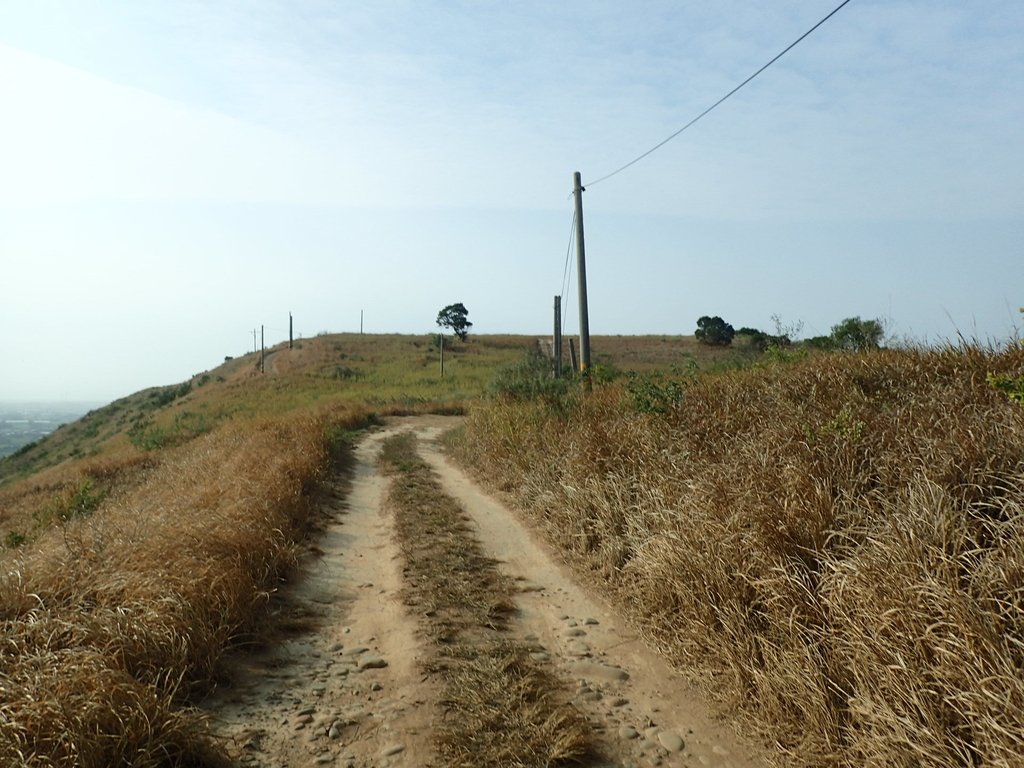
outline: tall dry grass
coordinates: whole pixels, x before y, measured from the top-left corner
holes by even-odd
[[[30,544],[0,558],[0,764],[14,766],[219,766],[227,760],[189,703],[215,683],[218,661],[231,644],[252,631],[271,593],[295,561],[315,482],[327,463],[328,426],[354,425],[366,417],[358,408],[323,415],[230,424],[162,454],[143,480],[108,498],[89,515],[59,520]]]
[[[640,414],[626,386],[598,388],[566,418],[544,404],[500,400],[471,413],[460,451],[487,479],[516,498],[578,566],[604,582],[656,644],[732,707],[777,750],[780,764],[811,766],[1013,766],[1024,762],[1024,409],[988,384],[987,373],[1024,375],[1024,348],[1018,345],[999,351],[970,348],[821,357],[794,364],[700,377],[686,383],[682,400],[662,414]]]

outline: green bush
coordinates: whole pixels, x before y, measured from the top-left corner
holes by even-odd
[[[492,393],[498,398],[519,401],[540,400],[563,409],[575,399],[575,388],[568,378],[554,378],[552,364],[550,360],[535,349],[530,349],[520,362],[500,370],[491,386]]]
[[[885,333],[882,323],[878,320],[863,320],[858,316],[845,319],[840,323],[832,327],[831,337],[835,348],[847,351],[863,351],[879,349]]]
[[[167,405],[179,398],[191,393],[192,385],[189,380],[180,384],[161,388],[154,392],[150,396],[150,400],[153,407],[162,407]]]
[[[107,496],[107,491],[101,488],[96,488],[90,478],[83,478],[78,484],[65,490],[53,497],[32,515],[38,528],[45,528],[55,521],[66,522],[76,518],[85,517],[92,514],[99,506]]]
[[[1024,405],[1024,376],[1015,377],[1007,375],[997,375],[989,373],[987,377],[988,382],[996,389],[1005,393],[1013,401]]]
[[[332,376],[334,379],[343,380],[351,380],[361,378],[363,374],[359,370],[346,366],[340,365],[335,367]]]
[[[718,316],[711,317],[703,316],[698,319],[695,337],[701,343],[714,346],[726,346],[730,345],[736,332],[733,327]]]
[[[829,351],[836,349],[836,344],[835,339],[831,336],[817,336],[806,339],[804,343],[811,348]]]
[[[640,413],[653,413],[662,414],[679,405],[684,397],[686,384],[682,381],[667,379],[660,373],[644,374],[630,373],[626,385],[626,390],[631,396],[635,410]]]

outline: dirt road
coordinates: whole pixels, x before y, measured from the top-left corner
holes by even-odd
[[[520,586],[513,632],[544,649],[539,657],[575,691],[574,703],[587,714],[599,740],[592,766],[761,766],[757,751],[708,715],[702,700],[656,654],[645,646],[612,608],[575,581],[553,553],[504,506],[484,492],[439,452],[434,439],[457,421],[442,417],[392,419],[386,428],[367,435],[357,447],[351,477],[338,478],[324,502],[324,527],[294,580],[275,601],[276,622],[283,634],[264,648],[237,656],[231,679],[204,706],[240,764],[269,768],[332,765],[353,767],[438,765],[432,749],[432,731],[443,716],[436,683],[418,664],[424,653],[417,617],[401,602],[402,562],[384,502],[387,481],[378,472],[375,457],[384,438],[399,431],[414,430],[420,438],[421,453],[441,479],[444,489],[465,507],[483,547]]]

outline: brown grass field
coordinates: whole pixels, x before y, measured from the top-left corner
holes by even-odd
[[[614,594],[648,637],[776,747],[780,766],[1014,766],[1024,762],[1024,409],[987,380],[992,373],[1022,381],[1024,349],[1019,343],[999,353],[972,348],[834,355],[677,380],[615,382],[568,406],[553,400],[508,396],[474,409],[458,448],[481,477],[512,496],[580,570]]]
[[[308,530],[307,513],[332,452],[344,450],[347,434],[388,413],[470,412],[467,428],[453,442],[466,463],[517,501],[595,586],[616,596],[651,640],[775,746],[780,766],[1014,766],[1024,756],[1024,408],[991,385],[989,375],[1024,378],[1024,348],[1015,343],[1000,351],[972,348],[762,359],[750,350],[709,350],[679,337],[598,337],[593,341],[600,382],[587,398],[575,387],[493,385],[497,374],[537,346],[535,337],[475,337],[451,350],[442,380],[429,337],[335,335],[272,349],[261,374],[251,354],[174,385],[120,399],[0,463],[0,766],[220,766],[226,759],[192,706],[217,680],[220,658],[252,637]]]

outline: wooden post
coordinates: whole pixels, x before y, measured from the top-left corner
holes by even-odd
[[[439,336],[440,342],[440,374],[441,378],[444,378],[444,334],[440,332]]]
[[[292,315],[289,311],[289,349],[293,349],[293,320]]]
[[[590,388],[590,376],[591,358],[586,276],[582,196],[584,189],[581,182],[581,176],[580,172],[574,172],[574,193],[576,221],[577,268],[579,300],[580,336],[580,371],[586,388]]]
[[[573,339],[571,337],[569,340],[570,357],[572,368],[574,372],[578,370],[577,361],[577,357]]]
[[[554,376],[556,379],[561,378],[562,358],[562,340],[561,317],[561,296],[554,296],[554,329],[553,338]]]

